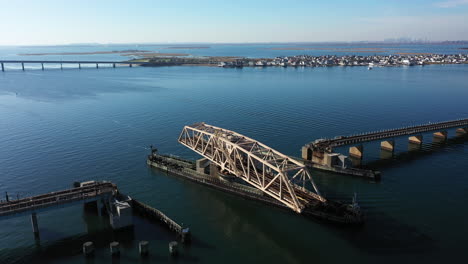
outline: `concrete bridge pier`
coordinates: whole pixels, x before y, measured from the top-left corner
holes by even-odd
[[[312,151],[309,147],[303,146],[301,150],[302,152],[302,159],[310,161],[312,158]]]
[[[25,63],[21,63],[22,65],[22,70],[25,71],[24,64]]]
[[[32,213],[31,216],[31,220],[33,232],[35,237],[39,237],[39,230],[38,226],[37,217],[36,213]]]
[[[117,67],[116,66],[115,62],[114,64],[113,62],[113,68]]]
[[[393,153],[394,151],[395,141],[393,140],[390,140],[386,141],[382,141],[381,144],[381,149],[386,151],[391,152]]]
[[[60,69],[63,70],[63,64],[61,62],[60,67]]]
[[[129,64],[129,67],[132,67],[132,64]]]
[[[208,169],[210,166],[211,161],[206,158],[203,158],[196,161],[196,171],[200,173],[207,174],[208,174]]]
[[[448,135],[447,131],[441,131],[433,133],[433,142],[445,142],[447,139],[447,135]]]
[[[380,158],[383,159],[387,159],[392,158],[394,154],[394,150],[395,142],[394,140],[390,140],[386,141],[382,141],[381,143],[381,147]]]
[[[97,62],[96,64],[96,69],[100,68],[99,67],[99,64]]]
[[[43,72],[44,70],[44,63],[41,63],[41,66]]]
[[[81,63],[78,64],[79,68],[80,70],[81,68]]]
[[[413,136],[409,137],[409,139],[408,150],[411,151],[420,150],[422,146],[423,140],[423,136],[421,135],[415,135],[417,136]]]
[[[357,159],[362,160],[363,156],[363,145],[356,145],[358,146],[353,146],[349,148],[349,155],[353,158]]]
[[[468,127],[466,128],[458,128],[456,131],[456,136],[458,136],[458,137],[466,135],[468,132]]]
[[[4,63],[1,63],[2,72],[6,71],[4,69]]]

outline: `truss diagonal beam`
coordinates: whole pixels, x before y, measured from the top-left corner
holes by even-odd
[[[221,171],[230,173],[242,179],[249,184],[255,187],[299,213],[312,201],[317,200],[325,203],[325,199],[320,194],[310,174],[304,165],[293,159],[259,142],[235,132],[202,123],[197,123],[190,126],[185,126],[182,131],[179,138],[179,142],[189,148],[208,159],[221,168]],[[295,184],[293,180],[297,181],[298,179],[302,180],[302,186]]]

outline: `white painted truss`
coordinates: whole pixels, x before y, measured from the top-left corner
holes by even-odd
[[[228,173],[236,176],[242,179],[249,184],[255,187],[299,213],[310,203],[317,200],[323,202],[327,201],[320,194],[309,172],[303,164],[257,141],[232,131],[208,125],[204,123],[197,123],[189,126],[185,126],[179,138],[179,142],[203,156],[207,158],[213,163],[219,166],[221,173]]]

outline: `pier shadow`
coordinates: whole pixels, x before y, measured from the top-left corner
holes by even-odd
[[[373,170],[377,170],[388,167],[393,167],[399,165],[403,165],[407,162],[409,162],[429,156],[435,154],[448,147],[462,145],[468,142],[468,136],[466,135],[451,138],[445,141],[438,141],[425,144],[421,145],[411,144],[408,145],[408,151],[406,152],[397,153],[389,157],[382,159],[369,161],[369,162],[365,164],[360,166],[360,168],[370,169]]]

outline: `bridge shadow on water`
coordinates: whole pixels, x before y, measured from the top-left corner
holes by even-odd
[[[117,230],[113,230],[107,220],[108,215],[99,216],[85,211],[83,217],[86,225],[87,233],[74,235],[66,237],[50,229],[42,228],[40,231],[40,238],[35,237],[31,234],[31,240],[35,239],[35,245],[31,246],[0,250],[1,259],[0,263],[24,263],[45,263],[62,260],[64,263],[76,257],[78,263],[150,263],[171,262],[172,260],[167,249],[169,241],[177,241],[176,235],[161,224],[150,220],[135,214],[133,217],[133,226]],[[192,243],[179,245],[179,251],[181,254],[176,258],[185,262],[200,262],[197,257],[191,256],[189,248],[193,245],[204,247],[211,247],[195,238],[192,238]],[[96,250],[92,257],[86,258],[83,254],[82,249],[83,243],[88,241],[92,241]],[[148,256],[143,257],[139,255],[138,248],[139,241],[150,241],[149,253]],[[110,253],[109,244],[113,241],[118,241],[120,245],[120,257],[112,257]],[[63,237],[60,239],[53,239],[57,237]]]
[[[409,150],[405,152],[398,153],[391,155],[391,154],[386,157],[375,160],[368,161],[366,164],[359,166],[362,168],[376,170],[392,167],[403,166],[408,163],[431,155],[439,153],[444,150],[450,147],[460,147],[464,144],[468,142],[468,135],[465,135],[452,138],[445,141],[428,143],[424,144],[419,147],[413,146],[410,145]]]
[[[160,173],[186,183],[189,188],[197,192],[198,196],[202,195],[207,197],[218,213],[222,211],[222,220],[224,232],[230,233],[246,232],[254,236],[258,243],[267,243],[273,252],[276,248],[282,252],[282,257],[297,263],[298,256],[305,256],[302,251],[310,249],[300,247],[310,245],[310,240],[325,239],[316,237],[307,230],[324,229],[337,237],[369,255],[382,256],[416,254],[422,254],[433,251],[436,247],[434,241],[430,236],[425,234],[416,226],[412,226],[404,223],[375,207],[361,207],[366,214],[366,224],[358,226],[348,226],[334,224],[313,218],[305,217],[299,215],[286,208],[275,207],[259,202],[196,184],[187,180]],[[301,237],[292,239],[290,234],[282,232],[278,233],[285,225],[290,229],[294,229],[293,233],[299,233]],[[342,197],[342,195],[326,190],[330,197]],[[210,247],[209,250],[217,250],[217,247]]]

